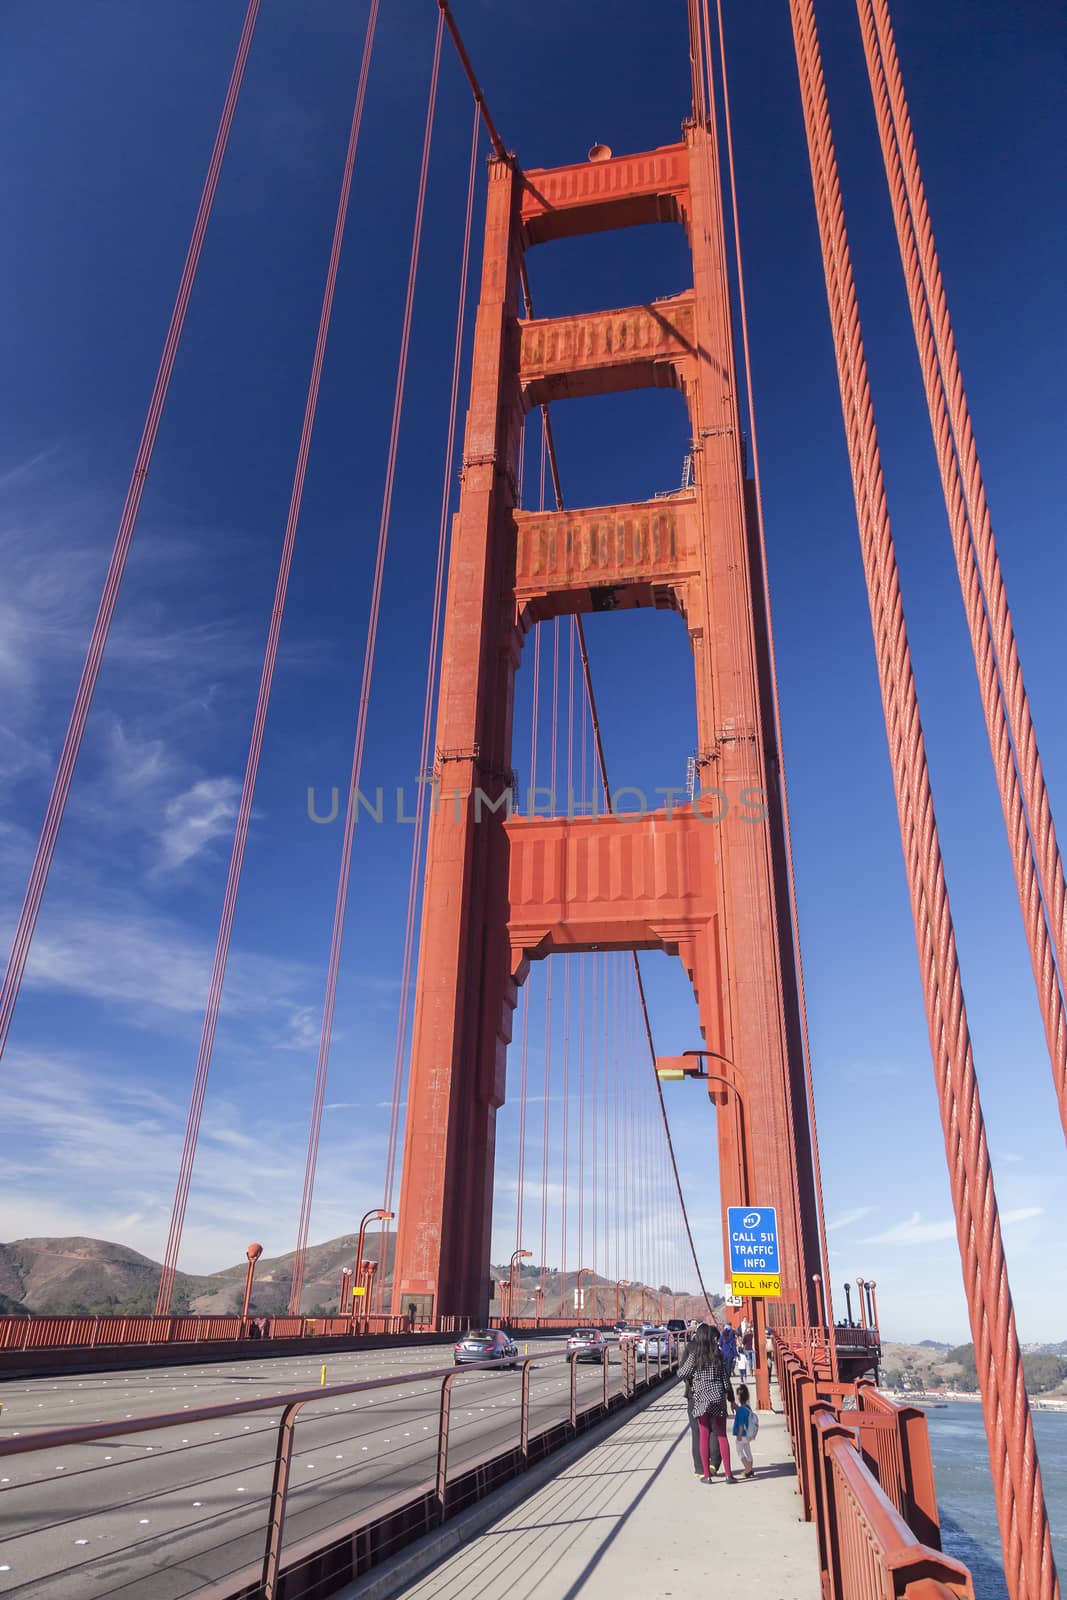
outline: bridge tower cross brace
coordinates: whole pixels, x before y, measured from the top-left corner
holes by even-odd
[[[512,1016],[530,961],[563,951],[659,948],[680,956],[694,984],[705,1043],[729,1065],[739,1094],[716,1094],[722,1203],[777,1204],[783,1255],[782,1321],[815,1321],[811,1273],[820,1270],[813,1165],[800,1037],[796,963],[790,931],[763,588],[751,484],[746,482],[740,433],[717,157],[712,129],[693,122],[680,143],[645,153],[524,174],[510,160],[490,160],[482,277],[458,511],[453,524],[438,711],[436,756],[415,1005],[393,1300],[395,1313],[487,1315],[496,1113],[503,1101]],[[553,616],[641,605],[672,609],[683,619],[693,647],[702,797],[639,817],[509,816],[514,679],[528,630]],[[650,503],[530,513],[516,506],[523,415],[543,403],[647,386],[676,388],[686,399],[692,430],[692,484]],[[520,315],[521,253],[541,242],[648,222],[672,222],[685,227],[693,264],[693,289],[648,305],[533,321]]]

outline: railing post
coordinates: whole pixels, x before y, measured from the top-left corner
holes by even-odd
[[[262,1575],[263,1600],[277,1600],[279,1575],[287,1494],[294,1444],[296,1417],[304,1402],[298,1401],[285,1406],[280,1420],[270,1501],[270,1506]]]
[[[907,1502],[905,1518],[922,1544],[941,1551],[941,1536],[934,1470],[930,1448],[927,1417],[925,1412],[915,1407],[901,1407],[897,1418],[904,1465]]]
[[[523,1362],[521,1380],[520,1423],[520,1448],[524,1464],[529,1466],[529,1411],[531,1368],[536,1358],[526,1358]]]
[[[610,1403],[609,1396],[610,1372],[610,1348],[605,1345],[602,1364],[603,1392],[603,1407],[606,1414],[608,1412]]]
[[[436,1476],[436,1494],[439,1517],[444,1520],[447,1503],[447,1470],[451,1389],[457,1373],[453,1372],[446,1375],[442,1382],[440,1406],[437,1469]]]
[[[577,1351],[569,1357],[570,1377],[570,1424],[573,1430],[577,1430]]]

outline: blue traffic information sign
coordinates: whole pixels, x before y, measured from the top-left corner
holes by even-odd
[[[753,1206],[749,1207],[731,1206],[728,1210],[728,1228],[730,1247],[730,1276],[753,1274],[780,1274],[780,1267],[776,1208]]]

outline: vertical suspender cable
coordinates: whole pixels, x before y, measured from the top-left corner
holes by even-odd
[[[0,1058],[5,1050],[34,931],[51,866],[113,618],[203,246],[259,10],[259,0],[249,1],[158,369],[92,631],[0,991]]]
[[[1067,1137],[1067,1022],[1062,983],[1067,969],[1067,889],[976,448],[886,0],[857,0],[869,79],[939,469],[987,729],[1064,1132]]]
[[[886,501],[812,0],[789,0],[804,119],[878,670],[959,1243],[1011,1600],[1051,1600],[1060,1595],[1000,1230],[992,1171],[978,1090]]]
[[[227,878],[180,1165],[155,1312],[163,1315],[169,1310],[177,1264],[227,964],[277,656],[315,418],[372,53],[378,0],[372,0],[362,51],[353,112],[339,196],[285,530]]]
[[[820,1155],[814,1096],[813,1073],[804,979],[776,659],[770,597],[769,576],[745,284],[723,18],[723,0],[716,0],[719,66],[725,127],[741,332],[759,545],[762,595],[769,664],[771,696],[778,765],[778,781],[784,839],[792,945],[796,969],[803,1062],[813,1159],[823,1288],[827,1321],[832,1331],[834,1323]],[[710,22],[708,36],[709,78],[711,74]]]
[[[405,389],[437,94],[444,21],[439,14],[430,77],[410,255],[384,483],[350,773],[334,914],[331,934],[316,1073],[314,1106],[309,1136],[302,1227],[305,1243],[312,1202],[318,1143],[330,1053],[348,895],[350,886],[353,846],[374,666]]]
[[[525,1152],[528,1097],[529,1025],[531,1008],[532,968],[523,987],[523,1011],[520,1050],[520,1095],[517,1170],[517,1190],[515,1250],[522,1249],[525,1179]],[[531,795],[536,788],[539,721],[539,698],[541,635],[538,629],[534,636],[531,732],[530,789]],[[518,1314],[516,1308],[512,1308],[512,1315]]]
[[[431,621],[420,748],[418,792],[411,855],[386,1161],[382,1209],[392,1209],[406,1053],[416,928],[430,788],[434,780],[431,768],[434,698],[441,645],[444,588],[459,406],[459,394],[468,290],[480,121],[478,107],[474,108],[450,395]],[[389,1222],[382,1220],[379,1235],[379,1270],[375,1279],[375,1302],[379,1308],[383,1303],[386,1273],[384,1246]]]

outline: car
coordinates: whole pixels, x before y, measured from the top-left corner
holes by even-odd
[[[646,1354],[650,1359],[654,1359],[658,1356],[668,1357],[670,1353],[671,1336],[666,1328],[651,1328],[641,1334],[636,1343],[635,1349],[637,1356],[643,1358]]]
[[[684,1319],[678,1318],[669,1318],[665,1324],[667,1331],[678,1336],[684,1337],[686,1330],[686,1323]]]
[[[500,1330],[470,1330],[454,1345],[454,1365],[461,1365],[482,1362],[493,1362],[515,1368],[518,1364],[518,1347],[506,1333]]]
[[[569,1355],[576,1355],[578,1360],[589,1360],[601,1363],[605,1361],[608,1347],[603,1333],[596,1329],[579,1328],[567,1339],[567,1350]]]

